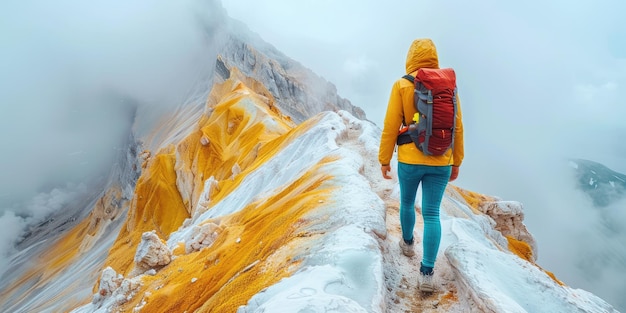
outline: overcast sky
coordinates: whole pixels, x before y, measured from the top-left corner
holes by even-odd
[[[623,101],[626,89],[626,3],[620,0],[580,1],[501,1],[491,0],[469,1],[403,1],[307,0],[301,1],[242,0],[222,2],[229,15],[242,21],[267,41],[336,85],[340,95],[366,110],[367,117],[381,127],[392,83],[404,74],[406,53],[413,39],[431,37],[438,48],[441,66],[454,68],[457,72],[459,91],[464,114],[466,158],[457,184],[468,189],[522,202],[525,206],[526,223],[539,242],[539,262],[574,286],[584,286],[616,303],[626,289],[626,284],[615,278],[623,276],[624,262],[602,261],[610,264],[596,271],[592,278],[581,276],[580,255],[588,255],[599,263],[598,255],[624,254],[625,233],[610,239],[600,232],[603,216],[592,208],[589,200],[574,190],[573,179],[564,159],[568,157],[587,158],[626,174],[626,107]],[[615,204],[612,212],[623,217],[626,203]]]
[[[369,119],[381,126],[392,83],[404,74],[405,58],[410,44],[415,38],[431,37],[438,48],[441,66],[455,67],[464,115],[466,158],[457,184],[468,189],[525,203],[528,226],[540,241],[540,258],[548,268],[574,281],[559,263],[559,257],[575,258],[597,243],[597,233],[581,232],[600,220],[587,201],[571,191],[563,157],[580,157],[595,160],[626,174],[626,131],[624,99],[626,82],[626,28],[623,16],[626,6],[622,0],[512,2],[491,0],[409,1],[304,0],[300,1],[223,1],[223,6],[231,16],[242,21],[275,47],[336,85],[340,94],[365,110]],[[132,99],[143,116],[176,106],[188,99],[190,87],[198,80],[197,73],[212,67],[215,54],[204,31],[214,31],[220,25],[219,10],[208,1],[192,0],[83,1],[77,0],[7,0],[0,2],[0,141],[3,147],[0,157],[0,213],[11,199],[43,192],[46,185],[57,186],[68,180],[78,181],[100,171],[129,129],[128,103],[117,104],[110,99]],[[581,247],[571,236],[584,237],[592,244]]]
[[[79,182],[109,169],[112,158],[128,137],[133,120],[132,111],[137,110],[143,122],[154,119],[167,108],[171,110],[184,102],[200,76],[213,68],[215,53],[211,51],[210,34],[200,27],[202,23],[220,23],[219,12],[198,0],[182,0],[175,3],[163,0],[112,1],[44,0],[7,0],[0,3],[0,139],[3,149],[0,159],[0,213],[8,203],[62,186],[66,181]]]
[[[340,93],[365,110],[372,121],[382,124],[390,88],[394,80],[403,75],[407,49],[414,38],[431,37],[438,47],[441,65],[454,67],[457,71],[461,98],[466,118],[468,132],[479,134],[485,132],[520,135],[523,128],[551,129],[562,135],[561,140],[572,146],[576,130],[593,127],[592,132],[606,130],[622,124],[624,107],[620,105],[626,76],[626,25],[621,14],[626,11],[626,4],[621,1],[564,1],[511,3],[499,1],[400,1],[393,4],[378,2],[370,4],[354,0],[340,1],[225,1],[223,5],[231,16],[244,22],[254,31],[285,53],[336,84]],[[622,166],[608,157],[602,160],[616,167]],[[511,143],[528,137],[505,138]]]
[[[227,1],[223,4],[230,16],[240,20],[277,48],[337,85],[340,94],[366,110],[369,119],[382,126],[390,89],[393,82],[404,74],[406,53],[413,38],[431,37],[438,48],[441,66],[456,68],[465,124],[467,159],[458,184],[464,185],[472,177],[472,188],[508,197],[516,195],[509,186],[490,183],[491,176],[483,170],[489,165],[498,176],[514,171],[519,175],[533,175],[525,169],[536,166],[536,157],[542,160],[577,157],[593,159],[621,172],[626,172],[626,146],[622,139],[626,137],[625,106],[621,105],[626,84],[626,24],[621,15],[626,9],[626,3],[619,1],[555,1],[505,2],[492,0],[476,1],[403,1],[393,4],[378,2],[370,4],[354,0],[340,1]]]

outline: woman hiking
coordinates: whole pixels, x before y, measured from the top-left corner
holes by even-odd
[[[390,164],[396,144],[398,144],[397,158],[399,163],[397,169],[400,188],[400,219],[402,231],[402,237],[399,243],[402,253],[408,257],[415,256],[413,231],[415,224],[415,202],[418,185],[422,183],[422,203],[421,210],[424,223],[423,234],[423,254],[420,266],[419,289],[423,292],[433,292],[436,288],[433,278],[435,264],[441,239],[440,206],[448,181],[456,180],[464,155],[462,114],[456,90],[454,73],[451,69],[439,70],[438,56],[434,43],[429,39],[416,39],[410,46],[406,61],[406,76],[397,80],[392,87],[385,118],[379,149],[379,159],[382,174],[385,179],[392,179],[389,175],[391,168]],[[448,102],[451,111],[449,120],[454,124],[446,130],[433,129],[432,133],[443,133],[443,138],[452,136],[452,140],[437,152],[425,146],[441,143],[433,137],[429,140],[415,144],[408,133],[416,134],[414,130],[417,121],[432,117],[416,109],[415,97],[417,84],[412,83],[411,78],[424,83],[421,88],[429,83],[423,79],[430,73],[443,73],[451,77],[448,81],[452,83],[454,91],[447,91],[447,101],[445,95],[440,97],[434,90],[434,109],[438,102]],[[408,126],[411,126],[411,131],[407,132]]]

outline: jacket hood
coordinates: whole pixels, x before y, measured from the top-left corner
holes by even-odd
[[[406,66],[406,73],[409,74],[421,68],[439,68],[438,59],[436,48],[432,40],[430,39],[417,39],[413,41],[410,47],[407,55]]]

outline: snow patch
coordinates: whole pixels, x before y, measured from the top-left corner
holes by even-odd
[[[239,308],[237,313],[263,312],[381,312],[383,304],[383,280],[382,257],[379,250],[377,241],[352,224],[339,229],[328,236],[321,242],[317,242],[305,260],[306,265],[298,272],[292,276],[284,279],[254,296],[250,300],[248,304]]]
[[[198,199],[198,202],[196,206],[193,210],[194,216],[204,213],[209,208],[211,196],[218,188],[218,181],[212,176],[205,181],[203,189]],[[183,226],[188,228],[189,224]],[[189,223],[191,223],[192,219],[189,219]]]
[[[251,298],[248,304],[237,309],[237,313],[270,312],[334,312],[357,313],[365,313],[369,312],[354,300],[334,292],[327,292],[330,286],[334,286],[335,291],[341,288],[350,289],[344,284],[343,277],[343,273],[335,267],[328,265],[323,266],[311,267],[279,282]]]
[[[502,250],[487,239],[483,230],[473,222],[468,220],[455,219],[448,222],[449,231],[458,239],[446,248],[445,255],[457,276],[459,292],[468,294],[482,312],[509,312],[513,313],[542,312],[615,312],[610,305],[599,298],[586,292],[573,290],[568,287],[559,285],[544,272],[534,265],[507,251]]]

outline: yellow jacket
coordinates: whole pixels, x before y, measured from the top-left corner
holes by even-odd
[[[390,163],[396,143],[398,132],[402,125],[403,119],[405,124],[409,125],[414,115],[417,111],[414,105],[414,84],[404,78],[400,78],[394,83],[389,100],[380,143],[379,154],[379,161],[383,166]],[[456,121],[454,133],[454,146],[442,156],[425,156],[413,143],[398,146],[398,161],[404,163],[437,166],[453,165],[460,166],[464,156],[463,127],[460,101],[457,93],[457,102]],[[434,43],[429,39],[416,39],[412,44],[407,54],[406,67],[406,73],[415,76],[419,68],[439,68],[437,52]]]

